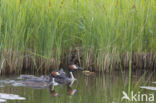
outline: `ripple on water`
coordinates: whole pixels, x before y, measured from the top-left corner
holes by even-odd
[[[15,87],[21,86],[25,86],[23,82],[19,81],[16,82],[11,85]]]
[[[4,86],[5,85],[0,85],[0,88],[3,88]]]
[[[150,90],[156,91],[156,87],[148,86],[140,86],[140,88]]]
[[[6,100],[4,99],[0,99],[0,103],[2,102],[6,102]]]
[[[12,94],[0,93],[0,102],[6,102],[8,100],[25,100],[27,98],[23,97],[19,96],[20,95]]]
[[[6,84],[10,84],[15,82],[15,80],[11,80],[8,79],[4,80],[0,80],[0,83]]]

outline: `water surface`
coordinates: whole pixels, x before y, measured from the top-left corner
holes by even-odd
[[[60,96],[54,96],[54,91],[50,91],[50,88],[44,88],[38,89],[25,86],[13,86],[12,83],[17,81],[17,76],[9,77],[1,77],[0,88],[0,93],[16,94],[27,99],[23,100],[7,100],[7,103],[121,103],[121,98],[123,97],[123,91],[127,93],[128,87],[128,73],[114,72],[116,73],[111,73],[97,74],[93,76],[85,76],[84,74],[80,73],[75,73],[75,76],[77,79],[70,88],[68,85],[58,86],[54,87],[55,93],[56,93]],[[156,86],[155,81],[156,83],[156,76],[152,73],[146,74],[139,72],[137,73],[133,73],[132,78],[132,86],[131,90],[135,93],[151,94],[152,92],[155,96],[156,95],[156,91],[154,90]],[[73,90],[78,91],[74,94],[72,95],[68,92],[72,91]],[[127,101],[122,101],[124,103]],[[6,81],[6,83],[3,82]],[[152,89],[149,88],[152,87]]]

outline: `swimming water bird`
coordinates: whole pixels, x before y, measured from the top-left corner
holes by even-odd
[[[55,79],[59,76],[60,76],[60,73],[56,71],[54,71],[50,74],[50,78],[49,82],[52,81],[52,85],[54,86],[58,85],[58,84]]]
[[[64,69],[60,69],[60,71],[57,71],[61,74],[59,76],[55,77],[55,81],[60,84],[65,84],[71,82],[71,83],[75,81],[76,80],[72,72],[74,70],[79,70],[77,69],[82,70],[84,69],[75,64],[70,64],[68,67],[68,74],[67,74],[62,70]]]
[[[23,79],[24,81],[23,85],[24,84],[26,86],[34,88],[44,88],[50,86],[48,85],[53,85],[53,86],[65,84],[70,83],[72,85],[76,79],[75,78],[72,72],[74,70],[78,69],[82,70],[84,69],[75,64],[70,64],[68,68],[68,74],[66,74],[63,70],[63,69],[58,70],[60,71],[55,71],[51,72],[51,74],[47,76],[42,76],[38,77],[31,75],[22,75],[17,79]]]
[[[35,76],[31,76],[29,77],[25,75],[21,77],[23,78],[21,79],[25,79],[24,80],[23,82],[24,86],[28,87],[37,88],[45,88],[49,86],[50,85],[51,85],[55,86],[59,84],[56,82],[55,82],[54,78],[60,75],[60,73],[56,71],[53,71],[50,75],[46,76],[37,77]]]
[[[66,83],[67,87],[67,91],[68,95],[73,96],[71,95],[75,95],[77,93],[77,89],[72,89],[72,87],[71,87],[73,83],[71,82],[70,81],[67,85]],[[54,88],[54,85],[50,85],[49,87],[50,91],[50,95],[53,97],[60,96],[59,93],[56,92]]]

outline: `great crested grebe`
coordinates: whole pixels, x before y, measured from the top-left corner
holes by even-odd
[[[34,76],[29,75],[31,76],[27,75],[21,75],[19,79],[23,79],[24,80],[22,84],[24,85],[22,86],[25,86],[35,88],[44,88],[49,86],[50,85],[54,85],[55,86],[59,84],[56,82],[55,82],[54,78],[60,75],[60,73],[56,71],[52,72],[50,75],[46,76],[42,76],[38,77]]]
[[[82,70],[84,69],[75,64],[70,64],[68,67],[68,74],[67,74],[62,70],[64,69],[60,69],[60,71],[57,71],[61,74],[58,76],[54,77],[54,81],[60,84],[64,84],[75,81],[76,80],[72,72],[74,70],[78,70],[78,69]]]
[[[52,83],[53,86],[58,85],[58,82],[57,84],[56,79],[59,75],[60,77],[60,70],[59,72],[55,71],[53,71],[50,75],[50,80],[48,81]],[[52,81],[53,82],[51,82],[51,81]]]

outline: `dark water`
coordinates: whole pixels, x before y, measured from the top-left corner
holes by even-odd
[[[11,83],[7,85],[1,82],[0,87],[0,93],[3,93],[16,94],[27,99],[23,100],[7,100],[7,103],[120,103],[124,103],[129,102],[126,100],[121,100],[123,96],[123,92],[128,93],[128,73],[124,73],[116,72],[115,73],[111,73],[107,74],[108,73],[102,74],[97,74],[93,76],[86,76],[82,73],[76,73],[75,76],[77,79],[70,88],[66,85],[61,86],[57,86],[54,88],[55,92],[59,94],[59,96],[54,96],[54,92],[52,92],[51,93],[49,88],[36,89],[29,87],[17,86],[19,87],[12,86]],[[156,99],[156,91],[154,90],[156,87],[156,77],[154,73],[152,73],[144,74],[139,72],[137,73],[133,73],[132,78],[131,91],[137,95],[137,101],[129,101],[131,103],[136,102],[141,103],[145,103],[145,100],[151,96],[148,95],[152,94],[154,95],[154,99]],[[138,102],[138,95],[142,96],[140,95],[142,94],[147,94],[147,98],[144,98],[143,97],[144,101]],[[12,80],[16,80],[16,76],[12,77],[1,77],[1,81],[7,79]],[[73,90],[77,90],[78,91],[74,94],[72,95],[71,96],[69,92]],[[154,88],[148,88],[144,87],[144,89],[139,87],[142,86],[151,86]],[[156,103],[155,100],[152,102],[148,102],[151,103]],[[129,96],[131,96],[131,92],[130,94]],[[148,90],[151,89],[153,89],[152,90]]]

